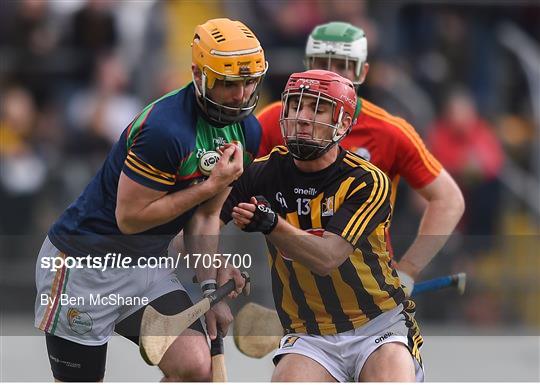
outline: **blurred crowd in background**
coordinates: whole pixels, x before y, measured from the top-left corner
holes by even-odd
[[[425,277],[460,271],[469,272],[470,291],[458,304],[451,293],[441,294],[448,302],[436,297],[425,299],[424,316],[436,320],[456,320],[479,325],[515,324],[536,327],[540,325],[539,248],[540,204],[540,3],[533,1],[404,1],[256,0],[246,1],[118,0],[7,0],[0,2],[0,205],[1,263],[12,266],[23,263],[33,265],[38,251],[9,236],[36,236],[40,243],[48,228],[71,201],[76,198],[100,166],[112,144],[141,108],[166,92],[181,87],[191,80],[191,40],[194,27],[212,17],[226,17],[242,20],[255,32],[265,50],[269,66],[259,107],[278,99],[289,74],[302,70],[305,40],[315,25],[330,21],[346,21],[364,29],[368,39],[368,60],[372,68],[359,95],[412,122],[430,149],[461,186],[466,200],[466,212],[454,236],[426,272]],[[392,229],[395,251],[398,258],[413,238],[423,202],[403,183],[399,188]],[[32,276],[13,279],[31,288]],[[2,269],[4,283],[9,285],[7,269]]]

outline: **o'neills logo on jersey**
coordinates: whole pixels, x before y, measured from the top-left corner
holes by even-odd
[[[80,312],[80,311],[74,308],[70,308],[67,313],[68,322],[71,329],[76,333],[81,335],[86,333],[93,329],[93,322],[91,318],[88,313],[84,312]]]
[[[377,344],[385,340],[395,334],[392,332],[388,332],[383,335],[377,338],[374,342]]]
[[[309,188],[294,188],[294,192],[295,194],[306,195],[314,196],[317,194],[317,190],[315,188],[311,187]]]
[[[214,138],[213,141],[214,145],[217,147],[223,146],[226,142],[226,140],[224,138],[220,137],[216,138]]]

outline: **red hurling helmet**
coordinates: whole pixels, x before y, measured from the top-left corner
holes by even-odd
[[[353,83],[349,80],[335,73],[324,70],[311,70],[303,72],[291,74],[282,96],[282,106],[280,124],[284,141],[292,155],[296,158],[302,160],[312,160],[320,157],[341,140],[349,131],[352,123],[343,130],[344,118],[349,115],[352,122],[356,119],[357,105],[357,97]],[[319,106],[324,103],[329,104],[332,110],[330,123],[320,120]],[[306,118],[306,114],[300,115],[300,108],[305,102],[309,102],[313,111],[311,119]],[[323,126],[331,130],[330,135],[315,137],[315,126]],[[311,136],[297,132],[300,125],[311,125]],[[291,110],[291,102],[297,104],[296,110]]]

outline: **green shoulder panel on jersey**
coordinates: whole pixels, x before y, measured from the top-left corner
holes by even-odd
[[[126,144],[128,152],[134,143],[136,138],[140,133],[145,122],[156,103],[157,103],[166,98],[175,95],[183,89],[188,86],[178,89],[174,90],[164,95],[158,99],[154,101],[145,107],[141,112],[132,122],[128,127],[127,134],[127,140]]]
[[[251,161],[251,156],[246,149],[246,139],[242,127],[240,123],[233,123],[223,127],[215,127],[206,122],[203,118],[199,117],[197,121],[195,147],[188,157],[182,163],[177,172],[179,181],[192,178],[202,176],[199,167],[199,159],[206,153],[210,151],[216,151],[218,148],[226,143],[236,143],[240,144],[243,151],[243,155],[244,165],[248,165]]]

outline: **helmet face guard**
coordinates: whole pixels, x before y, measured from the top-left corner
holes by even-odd
[[[219,125],[225,125],[234,123],[242,120],[251,114],[257,105],[259,98],[260,88],[266,72],[247,76],[234,76],[218,73],[206,66],[202,69],[201,82],[201,88],[194,79],[194,84],[199,104],[210,122]],[[212,84],[213,89],[216,85],[216,81],[223,82],[223,86],[227,89],[228,83],[238,83],[245,91],[251,84],[255,83],[254,88],[249,98],[239,106],[230,106],[213,100],[207,91],[211,89],[208,84]]]
[[[321,70],[312,70],[291,75],[282,96],[282,106],[280,120],[280,125],[284,141],[293,157],[300,160],[315,160],[323,155],[348,134],[350,128],[340,133],[344,118],[349,115],[353,120],[355,116],[357,98],[352,82],[332,72]],[[300,110],[304,103],[312,103],[315,101],[312,118],[308,119],[300,116]],[[318,111],[322,102],[331,107],[330,122],[320,120],[321,115]],[[311,125],[311,131],[310,135],[298,129],[303,125]],[[290,104],[297,101],[297,106],[294,110]]]
[[[264,53],[259,42],[251,30],[241,22],[222,18],[210,20],[203,24],[196,27],[192,45],[192,61],[201,73],[201,81],[199,85],[194,79],[198,104],[212,124],[225,125],[240,121],[252,113],[258,102],[258,95],[262,81],[268,69],[268,64],[265,60]],[[254,84],[253,92],[241,105],[233,106],[217,101],[210,96],[211,91],[216,85],[216,81],[223,82],[225,87],[231,82],[240,83],[244,91]]]
[[[306,56],[304,60],[304,64],[307,70],[316,69],[325,69],[331,71],[332,69],[332,62],[336,60],[343,60],[345,64],[344,70],[347,71],[352,68],[354,72],[354,77],[353,84],[358,85],[362,84],[360,79],[362,66],[365,63],[349,56],[340,55],[330,50],[326,53],[322,54],[313,54]],[[322,65],[316,63],[318,63],[325,63]]]
[[[285,91],[282,96],[282,108],[280,122],[283,138],[292,156],[300,160],[313,160],[318,158],[325,154],[330,148],[341,140],[347,133],[339,135],[338,131],[343,115],[343,108],[337,109],[336,103],[332,100],[324,96],[321,92],[312,93],[303,88],[298,92]],[[333,118],[337,111],[338,118],[337,120],[332,119],[333,124],[317,120],[319,114],[317,112],[321,102],[331,104]],[[316,103],[312,119],[299,118],[300,108],[306,99],[315,99]],[[324,127],[332,132],[330,139],[323,137],[315,137],[319,127]],[[311,136],[298,132],[299,124],[310,124],[312,128]],[[295,111],[290,111],[289,104],[294,101],[298,101]]]
[[[325,59],[326,65],[324,69],[331,70],[331,64],[333,60],[338,59],[345,61],[345,69],[354,68],[354,76],[353,85],[358,86],[361,82],[361,73],[363,65],[367,59],[367,40],[363,30],[348,23],[340,22],[332,22],[315,27],[308,39],[305,52],[305,65],[307,69],[321,69],[319,65],[315,65],[317,59]]]

